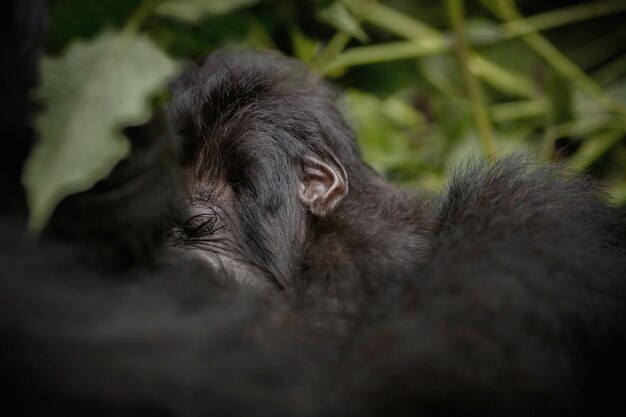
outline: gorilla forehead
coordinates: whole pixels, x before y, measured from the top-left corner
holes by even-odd
[[[252,147],[255,155],[274,159],[279,149],[286,158],[296,159],[309,152],[320,154],[331,151],[340,159],[349,163],[359,153],[355,140],[346,128],[342,116],[335,107],[336,94],[309,72],[303,64],[275,53],[219,51],[211,55],[201,67],[196,66],[187,71],[173,86],[174,98],[171,110],[176,128],[184,138],[184,160],[188,163],[198,163],[201,159],[203,165],[215,163],[215,158],[209,155],[220,155],[224,158],[242,157]]]
[[[287,127],[300,121],[311,118],[312,112],[309,108],[320,97],[320,91],[315,91],[317,84],[301,64],[272,53],[252,53],[234,54],[230,52],[220,51],[211,55],[201,67],[191,67],[174,86],[174,98],[173,113],[177,127],[184,131],[199,130],[206,133],[216,128],[223,130],[232,130],[230,137],[235,137],[243,128],[250,127],[240,122],[254,120],[274,125]],[[262,125],[258,122],[255,127]]]

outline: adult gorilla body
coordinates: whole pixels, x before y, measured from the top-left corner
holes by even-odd
[[[429,204],[384,182],[361,161],[352,136],[334,106],[332,94],[294,62],[273,54],[215,54],[204,67],[190,70],[177,84],[172,108],[174,126],[182,138],[183,166],[169,150],[178,141],[167,116],[158,113],[149,124],[130,130],[134,154],[92,191],[68,199],[55,214],[46,239],[36,247],[15,242],[21,226],[18,204],[7,205],[2,215],[0,330],[4,339],[2,367],[12,383],[8,408],[18,402],[23,413],[179,415],[328,415],[479,414],[483,415],[596,414],[620,401],[618,380],[624,375],[625,255],[623,215],[604,204],[600,193],[588,182],[563,178],[555,169],[532,169],[513,159],[458,175],[439,204]],[[33,68],[14,55],[18,75]],[[20,194],[6,194],[15,203]],[[139,176],[150,181],[131,181]]]

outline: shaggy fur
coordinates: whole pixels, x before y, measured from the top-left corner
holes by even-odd
[[[626,252],[624,214],[606,204],[603,193],[589,181],[569,177],[556,168],[538,168],[520,158],[508,158],[489,168],[476,162],[461,169],[440,201],[426,202],[386,183],[361,161],[353,137],[334,105],[334,94],[290,60],[271,54],[219,53],[204,66],[190,70],[174,88],[173,119],[160,112],[148,124],[132,129],[133,155],[93,190],[68,199],[59,207],[44,238],[36,245],[22,239],[21,194],[13,183],[0,219],[0,326],[3,374],[10,383],[4,405],[12,415],[309,415],[314,416],[351,415],[599,415],[620,403],[620,381],[626,371]],[[230,184],[237,184],[241,248],[264,270],[261,279],[274,279],[276,291],[257,290],[233,283],[227,271],[217,270],[193,257],[170,252],[164,243],[165,232],[179,219],[184,193],[225,174]],[[350,179],[350,192],[328,219],[308,216],[290,195],[300,159],[309,153],[321,156],[331,151],[345,167]],[[5,77],[31,70],[30,59],[13,58],[14,68],[1,70]],[[11,2],[24,12],[38,2]],[[181,147],[183,158],[179,166],[176,149]]]
[[[398,189],[385,181],[361,160],[360,152],[352,131],[346,125],[336,105],[336,94],[312,75],[302,64],[274,53],[231,52],[223,51],[212,54],[202,66],[190,68],[175,85],[172,112],[174,126],[183,139],[184,165],[187,169],[192,195],[196,188],[204,189],[218,178],[231,185],[236,195],[235,214],[241,229],[237,240],[246,249],[244,257],[268,272],[269,278],[282,291],[305,302],[309,299],[322,310],[339,310],[348,315],[359,315],[377,293],[391,282],[398,281],[413,273],[430,252],[429,236],[432,228],[432,207],[420,196]],[[304,162],[307,157],[338,160],[348,176],[349,192],[327,217],[311,216],[297,199],[297,191]]]

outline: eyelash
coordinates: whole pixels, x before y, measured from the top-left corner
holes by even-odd
[[[183,226],[183,229],[186,235],[192,238],[197,238],[209,235],[215,231],[215,227],[218,219],[216,214],[213,212],[209,213],[205,213],[193,216],[186,221]]]

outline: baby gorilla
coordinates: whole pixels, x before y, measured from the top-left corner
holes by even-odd
[[[362,161],[355,139],[336,107],[336,94],[311,75],[302,64],[275,54],[217,52],[202,67],[189,70],[176,85],[172,109],[174,124],[184,141],[184,163],[190,197],[186,218],[172,234],[174,244],[200,253],[232,271],[235,278],[261,285],[269,284],[284,293],[300,299],[311,299],[333,310],[354,313],[375,294],[391,283],[401,281],[424,261],[430,252],[431,214],[423,199],[391,186]]]
[[[336,107],[336,95],[295,61],[269,53],[217,52],[203,66],[189,70],[176,85],[172,109],[174,125],[184,140],[184,164],[190,198],[185,221],[172,235],[176,246],[199,252],[241,280],[269,286],[327,320],[342,317],[350,324],[367,324],[348,337],[350,349],[339,367],[330,402],[341,414],[370,415],[452,415],[460,413],[485,415],[588,414],[617,401],[616,382],[625,371],[623,356],[626,312],[624,214],[604,204],[604,197],[593,184],[568,177],[555,168],[537,168],[519,158],[507,158],[491,167],[469,166],[455,178],[440,202],[431,202],[390,185],[363,162],[353,135]]]

